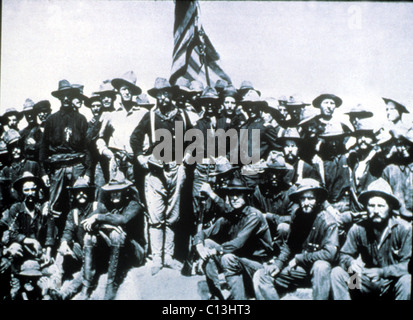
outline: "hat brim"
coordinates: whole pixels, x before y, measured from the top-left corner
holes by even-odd
[[[79,96],[80,94],[79,89],[75,88],[68,88],[66,89],[53,91],[53,92],[50,94],[56,98],[60,99],[62,96],[67,94],[71,96]]]
[[[392,99],[386,98],[382,98],[386,104],[389,102],[390,102],[394,103],[397,108],[399,109],[400,113],[410,113],[405,106],[398,102]]]
[[[254,190],[254,188],[244,187],[224,187],[219,189],[219,192],[225,195],[227,194],[234,193],[252,193]]]
[[[7,117],[11,115],[15,115],[19,122],[23,117],[23,113],[18,111],[9,111],[11,112],[7,112],[1,116],[2,121],[3,120],[6,120],[6,116]]]
[[[241,88],[236,91],[241,95],[241,96],[248,92],[249,90],[253,90],[257,92],[259,96],[261,96],[261,92],[260,91],[253,88]]]
[[[340,107],[342,104],[342,100],[340,97],[330,94],[324,94],[314,99],[312,103],[315,108],[320,108],[320,106],[323,100],[327,99],[331,99],[335,101],[336,108]]]
[[[41,277],[44,275],[39,271],[34,270],[32,271],[24,271],[17,274],[18,276],[35,277]]]
[[[398,199],[392,195],[382,191],[376,190],[368,190],[370,191],[365,191],[360,194],[358,198],[358,201],[366,207],[369,199],[376,196],[384,198],[389,203],[392,208],[396,210],[400,208],[400,203]]]
[[[368,111],[364,111],[360,110],[361,111],[351,111],[343,113],[346,114],[351,117],[355,117],[356,116],[361,119],[368,118],[372,117],[374,115],[373,112]]]
[[[129,187],[133,185],[132,182],[128,182],[124,184],[118,184],[110,185],[112,184],[107,184],[101,187],[102,190],[105,191],[114,191],[127,189]]]
[[[327,199],[328,196],[328,192],[325,188],[321,187],[304,187],[306,188],[299,189],[289,195],[290,200],[294,202],[298,202],[301,195],[305,192],[310,191],[314,191],[319,197],[321,202]]]
[[[233,172],[237,170],[239,168],[235,167],[233,167],[225,171],[219,172],[213,172],[208,175],[213,176],[217,177],[225,175]]]
[[[45,188],[45,186],[42,179],[41,179],[37,177],[24,177],[16,180],[13,184],[13,188],[16,190],[20,190],[23,184],[26,182],[30,181],[35,182],[39,189],[40,188]]]
[[[123,86],[128,86],[132,95],[138,95],[142,93],[142,92],[141,88],[130,82],[126,80],[120,78],[116,78],[112,80],[111,83],[114,88],[118,90]]]
[[[268,103],[265,101],[242,101],[238,103],[244,107],[250,107],[257,106],[263,109],[266,109],[268,107]]]
[[[171,86],[172,87],[156,88],[152,88],[147,91],[149,95],[155,98],[156,98],[157,93],[160,91],[164,91],[164,90],[168,91],[174,95],[175,93],[175,91],[173,87]]]

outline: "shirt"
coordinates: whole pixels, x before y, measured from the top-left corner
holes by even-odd
[[[364,221],[353,225],[347,234],[347,238],[343,246],[340,251],[340,265],[347,271],[351,264],[361,254],[361,259],[365,264],[365,268],[382,268],[384,278],[393,277],[398,277],[407,273],[407,267],[411,257],[412,251],[412,226],[404,220],[396,218],[390,218],[386,227],[380,240],[377,240],[373,233],[372,224],[368,221]]]
[[[109,148],[127,152],[131,154],[133,153],[130,143],[130,138],[134,130],[144,117],[149,111],[145,108],[137,106],[133,106],[129,111],[122,107],[112,112],[103,114],[101,127],[96,144],[100,154],[107,148]]]
[[[300,208],[293,215],[290,227],[290,233],[288,237],[287,242],[282,245],[280,254],[275,260],[274,264],[281,270],[285,267],[292,258],[295,258],[298,265],[311,268],[314,263],[319,260],[323,260],[332,263],[336,257],[337,251],[339,246],[338,237],[338,230],[336,221],[330,213],[324,210],[320,211],[316,216],[304,214]]]
[[[59,111],[49,116],[46,121],[43,138],[40,150],[40,162],[43,166],[45,163],[53,163],[53,155],[72,155],[75,157],[84,157],[83,163],[88,171],[90,167],[90,154],[87,145],[87,141],[86,137],[88,128],[88,124],[85,116],[70,108],[67,110],[62,107]]]
[[[199,232],[194,238],[194,245],[201,243],[206,239],[209,238],[220,244],[224,253],[232,253],[238,256],[261,262],[265,262],[270,258],[272,251],[272,241],[268,225],[264,217],[260,211],[252,207],[248,206],[244,207],[238,216],[234,212],[230,212],[227,205],[225,216],[218,219],[208,228]],[[222,208],[225,206],[224,202],[221,198],[217,204]]]

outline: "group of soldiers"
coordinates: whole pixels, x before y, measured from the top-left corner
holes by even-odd
[[[181,77],[172,85],[166,78],[156,78],[153,88],[143,93],[132,70],[117,78],[104,81],[90,97],[84,96],[84,87],[62,79],[51,95],[60,101],[60,109],[53,113],[49,99],[35,102],[27,98],[22,111],[7,108],[1,117],[0,142],[0,232],[1,240],[0,299],[20,300],[90,298],[100,275],[107,274],[104,300],[115,299],[118,288],[131,268],[148,265],[154,277],[164,268],[176,269],[184,276],[205,275],[209,300],[278,299],[299,287],[312,287],[313,300],[352,299],[364,297],[410,299],[411,275],[412,228],[413,126],[405,117],[409,112],[405,106],[392,99],[382,98],[386,120],[379,126],[373,113],[359,104],[340,117],[336,111],[344,102],[334,94],[321,94],[308,104],[295,96],[264,99],[250,81],[243,81],[238,89],[221,79],[211,87]],[[191,142],[178,132],[177,127],[184,133],[196,128],[204,136],[203,148],[190,149]],[[167,161],[160,159],[154,152],[161,146],[173,156]],[[255,151],[259,154],[259,161],[248,163],[232,160],[251,158]],[[237,133],[220,140],[219,131]],[[84,107],[89,109],[90,121],[84,116]],[[175,150],[183,146],[182,160]],[[224,153],[218,146],[223,140],[226,147]],[[24,116],[26,125],[23,129],[19,124]],[[161,140],[159,132],[168,133]],[[258,143],[252,138],[258,132]]]

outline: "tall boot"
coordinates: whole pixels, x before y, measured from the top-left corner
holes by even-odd
[[[162,268],[162,258],[164,234],[163,230],[159,228],[157,228],[150,226],[149,229],[150,242],[152,255],[152,267],[151,271],[153,275],[157,274]]]
[[[93,276],[94,274],[92,265],[93,259],[93,257],[92,252],[94,247],[92,246],[87,246],[85,245],[83,249],[83,284],[82,291],[81,291],[79,299],[82,300],[86,300],[89,298],[92,291],[92,286]]]
[[[115,246],[111,245],[111,251],[109,261],[107,276],[107,281],[105,293],[104,300],[113,300],[115,297],[117,288],[115,280],[118,268],[119,256],[120,250],[120,246]]]
[[[165,228],[165,232],[164,259],[164,266],[176,270],[181,270],[183,265],[178,261],[174,259],[173,258],[174,251],[175,245],[175,232],[169,227],[171,226],[166,226]]]

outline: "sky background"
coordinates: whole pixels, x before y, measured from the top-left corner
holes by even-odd
[[[238,88],[243,80],[250,80],[264,97],[298,94],[303,101],[310,102],[321,93],[333,93],[343,98],[344,102],[339,112],[360,103],[382,115],[384,107],[381,97],[392,98],[412,108],[413,104],[413,3],[344,2],[214,1],[200,1],[202,25],[221,57],[220,65],[231,78],[234,86]],[[86,96],[98,89],[101,82],[121,75],[130,70],[134,71],[138,78],[137,83],[145,92],[154,85],[156,77],[170,78],[173,44],[174,1],[76,0],[2,0],[1,53],[1,113],[10,106],[21,110],[26,97],[36,101],[47,99],[51,102],[54,110],[58,109],[60,102],[49,93],[57,89],[59,80],[64,79],[84,85]],[[83,114],[90,116],[89,109],[83,108]]]

